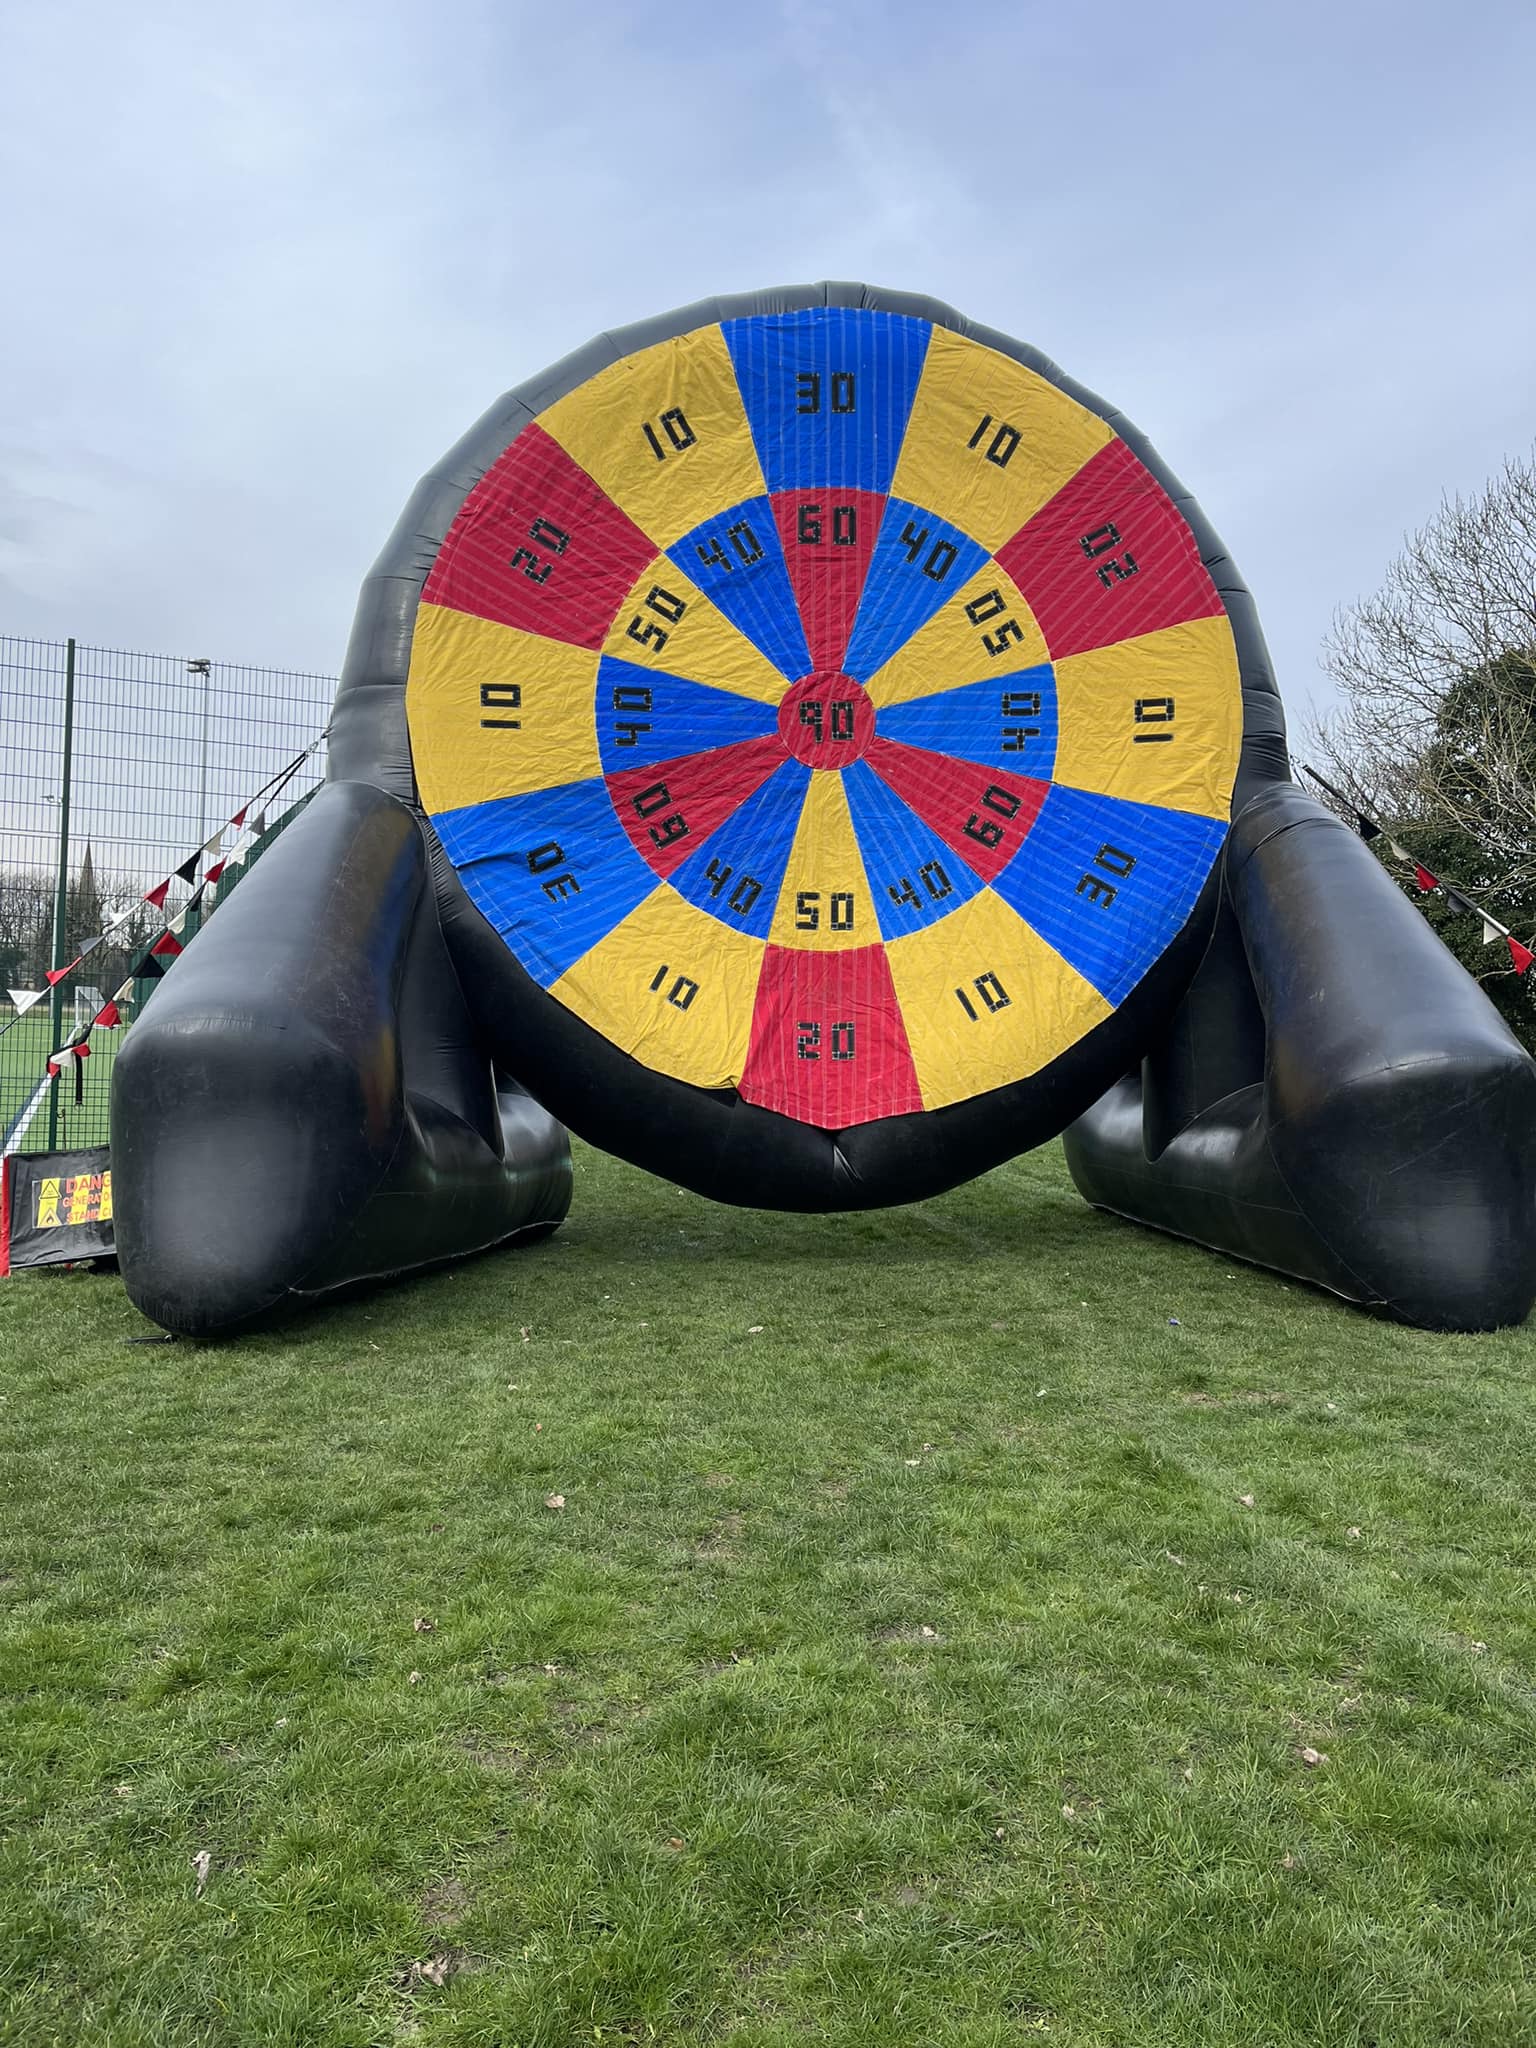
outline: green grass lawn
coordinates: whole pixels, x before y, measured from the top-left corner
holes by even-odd
[[[45,1072],[49,1053],[73,1034],[73,1002],[66,1002],[60,1040],[53,1039],[49,1008],[44,1004],[15,1022],[10,1004],[0,1003],[0,1026],[9,1026],[0,1037],[0,1139],[9,1131],[16,1117],[25,1110]],[[66,1079],[58,1092],[57,1135],[60,1149],[79,1149],[107,1143],[110,1070],[122,1032],[101,1029],[91,1034],[91,1054],[85,1065],[81,1103],[76,1104],[74,1078]],[[26,1135],[25,1150],[43,1150],[47,1141],[48,1109],[45,1099]]]
[[[0,2041],[32,2047],[437,2043],[509,2048],[648,2042],[728,2048],[989,2048],[1039,2039],[1063,2048],[1381,2048],[1536,2041],[1536,1803],[1532,1335],[1441,1339],[1370,1322],[1323,1297],[1087,1211],[1051,1148],[936,1203],[851,1220],[716,1209],[582,1149],[574,1220],[550,1243],[377,1294],[225,1348],[152,1343],[112,1277],[57,1273],[0,1284],[4,1835],[0,1861]]]

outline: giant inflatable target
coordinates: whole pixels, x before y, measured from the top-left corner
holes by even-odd
[[[414,627],[407,704],[415,775],[427,814],[470,899],[539,988],[648,1070],[829,1131],[950,1106],[1038,1073],[1113,1015],[1189,919],[1223,844],[1243,726],[1233,629],[1188,523],[1146,463],[1098,414],[1036,370],[928,320],[867,308],[813,307],[712,321],[623,356],[529,419],[464,498],[425,581]]]
[[[570,1130],[658,1175],[727,1203],[830,1213],[925,1200],[1060,1134],[1087,1200],[1432,1327],[1484,1329],[1524,1317],[1536,1294],[1536,1067],[1365,847],[1290,781],[1280,702],[1251,596],[1198,506],[1135,427],[1030,347],[927,298],[834,282],[702,303],[602,337],[503,395],[420,483],[364,587],[331,722],[328,783],[177,960],[114,1062],[113,1161],[118,1253],[133,1301],[172,1331],[226,1334],[361,1282],[550,1233],[571,1202]],[[1034,1243],[1027,1186],[999,1177],[978,1198]]]

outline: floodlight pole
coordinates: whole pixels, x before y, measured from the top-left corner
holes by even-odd
[[[206,803],[207,798],[209,696],[211,681],[211,661],[207,657],[187,661],[186,668],[190,674],[200,677],[202,681],[200,735],[199,782],[199,845],[207,841]]]
[[[66,964],[68,901],[68,873],[73,724],[76,666],[76,642],[71,636],[66,643],[63,748],[56,881],[51,950],[51,968],[56,971]],[[50,1053],[61,1043],[63,1003],[62,981],[51,984],[50,1001],[51,1036]],[[47,1150],[52,1151],[57,1148],[59,1081],[55,1082],[48,1095]]]

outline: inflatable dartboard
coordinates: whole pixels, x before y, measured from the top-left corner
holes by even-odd
[[[386,604],[410,630],[406,716],[413,786],[442,850],[445,928],[497,1053],[585,1135],[713,1192],[813,1207],[834,1198],[893,1199],[956,1179],[1058,1129],[1137,1058],[1187,981],[1208,926],[1244,727],[1232,578],[1211,578],[1219,547],[1141,439],[1034,353],[928,303],[856,288],[820,287],[697,308],[605,340],[502,401],[426,484],[366,596],[341,708],[359,701]]]

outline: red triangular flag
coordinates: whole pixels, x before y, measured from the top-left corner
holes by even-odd
[[[92,1020],[92,1028],[115,1028],[122,1022],[116,1000],[109,1000],[96,1014]]]
[[[227,864],[227,860],[221,859],[206,870],[205,882],[210,885],[217,884],[221,877]]]
[[[241,807],[229,822],[232,828],[237,829],[243,826],[250,806],[246,804]]]
[[[1414,866],[1415,879],[1419,890],[1424,893],[1428,893],[1439,887],[1437,879],[1425,868],[1415,861]]]
[[[80,963],[81,956],[77,956],[75,960],[64,967],[54,970],[47,971],[46,978],[51,987],[60,981],[68,976]]]
[[[143,900],[158,908],[163,908],[172,878],[168,877],[153,889],[146,893]]]
[[[168,929],[150,948],[151,955],[172,958],[180,954],[183,949],[181,944]]]
[[[1523,975],[1530,966],[1536,954],[1511,935],[1506,935],[1506,941],[1512,962],[1518,975]]]

